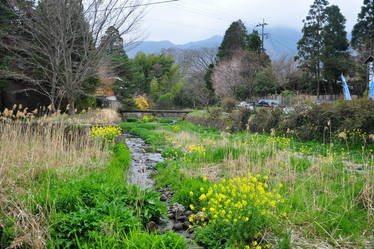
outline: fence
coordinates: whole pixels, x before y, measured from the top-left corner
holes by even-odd
[[[267,99],[276,100],[278,101],[280,105],[287,106],[291,106],[304,103],[309,103],[325,101],[332,101],[345,99],[343,95],[319,95],[319,97],[316,95],[292,95],[288,96],[270,95],[272,96],[261,97],[257,97],[253,100],[255,101],[259,101],[261,99]],[[358,97],[356,95],[352,95],[352,99],[354,99]]]

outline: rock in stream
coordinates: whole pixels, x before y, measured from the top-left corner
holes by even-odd
[[[152,188],[154,183],[152,176],[155,171],[154,166],[159,162],[164,160],[160,153],[146,152],[149,147],[141,138],[139,138],[126,134],[122,136],[131,152],[132,160],[128,171],[127,180],[128,183],[137,185],[142,189]],[[148,224],[148,230],[153,231],[154,227],[156,227],[162,232],[170,231],[172,230],[177,234],[184,236],[189,245],[189,248],[198,248],[193,244],[192,244],[190,239],[192,231],[187,229],[190,224],[188,220],[189,215],[191,215],[191,211],[186,211],[183,205],[177,203],[173,204],[168,204],[168,219],[161,219],[159,224]],[[161,193],[160,200],[168,203],[173,196],[173,192],[168,187],[156,190]]]

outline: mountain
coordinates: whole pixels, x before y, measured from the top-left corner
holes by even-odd
[[[270,28],[265,31],[269,34],[267,39],[265,41],[265,48],[268,54],[273,58],[277,58],[283,55],[287,55],[292,56],[296,55],[297,51],[297,42],[301,37],[302,35],[300,31],[288,28]],[[204,40],[186,43],[187,44],[175,44],[169,41],[143,41],[136,47],[127,52],[128,56],[132,58],[140,51],[147,53],[160,53],[164,49],[170,48],[191,49],[196,49],[204,47],[218,47],[221,43],[224,36],[216,35]]]
[[[162,49],[172,48],[189,49],[196,49],[204,47],[218,47],[222,41],[223,37],[218,35],[217,35],[207,39],[203,40],[194,42],[190,42],[185,44],[175,44],[169,41],[144,41],[139,44],[139,45],[127,52],[128,56],[132,58],[140,51],[144,52],[145,53],[161,53]]]

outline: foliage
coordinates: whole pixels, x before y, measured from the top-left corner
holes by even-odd
[[[149,107],[149,103],[148,101],[145,97],[140,95],[135,98],[135,102],[138,109],[143,110],[147,110],[151,107]]]
[[[128,122],[136,122],[139,120],[135,117],[127,117],[126,120]]]
[[[257,30],[252,30],[254,31],[250,34],[249,34],[247,38],[248,42],[247,47],[249,51],[257,52],[260,53],[262,48],[262,43],[261,39]]]
[[[159,117],[158,122],[163,123],[172,123],[176,120],[164,118],[160,118]]]
[[[94,109],[96,109],[97,105],[97,101],[95,97],[89,96],[85,96],[78,99],[77,99],[76,103],[76,107],[79,113],[80,112],[83,110]]]
[[[173,93],[167,92],[169,93],[166,93],[162,95],[157,99],[157,103],[161,106],[163,107],[170,106],[173,102],[173,98],[174,98],[172,94]]]
[[[139,52],[132,61],[132,65],[134,70],[133,81],[137,88],[137,92],[140,93],[149,95],[152,97],[153,101],[157,101],[159,97],[163,95],[168,94],[174,97],[180,92],[183,80],[180,71],[180,66],[175,64],[174,63],[173,59],[170,55],[162,54],[158,55],[152,54],[147,55],[141,52]]]
[[[164,158],[177,159],[178,159],[184,156],[184,152],[179,148],[169,147],[165,147],[167,148],[164,148],[161,154]]]
[[[206,177],[199,177],[195,178],[184,178],[178,185],[174,185],[173,187],[176,191],[173,197],[173,201],[181,204],[185,206],[186,207],[190,207],[191,203],[194,208],[195,211],[201,209],[202,207],[199,197],[211,186],[211,184],[207,179]]]
[[[135,228],[140,228],[152,220],[157,222],[161,216],[166,215],[166,208],[165,204],[159,201],[159,194],[153,191],[148,190],[144,191],[133,185],[128,185],[124,182],[125,170],[129,167],[131,160],[130,152],[125,144],[118,144],[113,147],[113,156],[112,160],[105,170],[91,173],[73,180],[52,179],[50,183],[45,183],[37,187],[40,191],[37,197],[37,204],[45,206],[53,209],[48,218],[48,221],[51,225],[51,245],[66,247],[76,246],[76,243],[89,244],[96,247],[100,241],[95,241],[98,237],[111,236],[117,234],[124,234]]]
[[[156,146],[157,145],[164,145],[165,143],[165,138],[164,134],[156,133],[150,131],[154,129],[158,126],[152,124],[146,123],[142,125],[136,122],[134,123],[121,123],[119,126],[124,130],[145,140],[146,143]]]
[[[157,120],[156,116],[152,116],[144,115],[142,119],[142,121],[146,123],[155,121],[156,120]]]
[[[113,144],[115,140],[116,137],[121,135],[122,133],[122,131],[120,127],[114,126],[105,126],[103,127],[99,126],[95,126],[93,127],[92,127],[89,134],[90,136],[93,140],[103,144]]]
[[[300,67],[305,71],[312,74],[316,83],[317,81],[316,92],[319,95],[320,89],[321,72],[322,72],[320,63],[321,59],[321,53],[323,49],[322,38],[322,34],[323,26],[326,21],[326,16],[325,9],[328,4],[327,0],[315,0],[311,6],[308,15],[305,20],[303,20],[304,25],[302,30],[303,36],[298,42],[298,56],[295,58],[301,63]]]
[[[131,230],[127,233],[119,233],[107,235],[96,233],[93,235],[96,245],[105,245],[106,248],[136,248],[159,249],[188,249],[187,244],[184,238],[181,236],[169,231],[161,235],[161,234],[145,232],[137,228]],[[82,242],[81,245],[82,248],[91,248],[95,244],[87,243]]]
[[[274,192],[269,188],[268,181],[268,177],[259,175],[253,176],[249,173],[246,177],[230,179],[215,184],[198,197],[202,206],[201,210],[206,218],[197,217],[197,215],[191,215],[190,220],[198,225],[202,225],[207,220],[209,220],[207,227],[211,226],[218,227],[225,231],[226,246],[229,245],[232,247],[243,242],[256,239],[257,234],[267,225],[275,213],[277,205],[285,201],[278,192],[283,185],[279,184],[278,188],[273,187]],[[208,229],[203,226],[199,229]]]
[[[281,118],[283,115],[282,109],[280,108],[257,108],[256,113],[248,119],[247,126],[248,124],[248,129],[253,132],[270,132],[271,130],[272,129],[277,128]]]
[[[239,21],[234,21],[226,31],[222,42],[218,50],[217,56],[219,60],[228,59],[230,59],[233,54],[233,52],[239,49],[244,49],[246,48],[247,38],[247,30],[244,24],[241,20],[237,20]]]
[[[224,111],[229,113],[233,111],[236,107],[237,106],[237,102],[234,98],[228,97],[224,97],[222,101],[222,104],[221,104]]]
[[[121,56],[125,54],[124,48],[123,37],[122,39],[119,30],[114,26],[110,26],[106,31],[104,36],[102,38],[103,42],[108,43],[106,51],[107,54],[114,56]]]
[[[352,33],[352,38],[351,42],[353,47],[360,52],[361,58],[365,60],[369,55],[373,55],[374,51],[374,44],[373,40],[374,28],[374,14],[373,16],[374,5],[373,1],[368,0],[364,0],[363,5],[359,14],[358,17],[357,23],[354,25]]]
[[[274,73],[271,68],[268,68],[263,71],[256,74],[255,79],[254,93],[258,96],[266,96],[266,95],[275,93],[279,85],[275,76]]]
[[[347,38],[347,34],[345,30],[345,18],[341,13],[339,7],[335,5],[329,6],[327,0],[315,0],[311,7],[308,15],[304,21],[303,36],[298,43],[298,56],[295,58],[300,62],[300,66],[306,74],[313,74],[312,83],[317,85],[312,88],[318,96],[323,88],[325,92],[332,94],[339,92],[341,88],[337,83],[338,79],[342,73],[347,73],[349,66],[349,44]],[[327,84],[322,85],[322,77],[327,80]]]
[[[341,87],[337,83],[338,79],[340,79],[341,74],[347,74],[349,66],[349,43],[347,39],[347,33],[345,30],[345,23],[346,21],[344,17],[341,13],[339,7],[335,5],[333,5],[326,8],[325,11],[327,18],[326,20],[327,24],[323,28],[322,33],[323,45],[324,47],[322,51],[321,61],[323,64],[323,75],[328,84],[327,88],[329,93],[341,93]]]

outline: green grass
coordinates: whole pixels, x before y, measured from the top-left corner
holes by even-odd
[[[122,245],[131,245],[133,239],[140,239],[129,235],[133,233],[139,235],[140,231],[151,221],[157,221],[162,217],[166,217],[166,205],[159,200],[160,194],[150,190],[143,191],[134,185],[128,185],[125,180],[131,160],[130,152],[125,144],[118,144],[112,147],[112,158],[105,169],[97,170],[90,172],[82,172],[82,175],[67,180],[53,177],[53,174],[48,176],[48,181],[39,180],[40,184],[35,187],[33,196],[34,206],[33,212],[38,212],[40,206],[45,207],[44,211],[47,215],[47,221],[50,232],[50,239],[47,247],[54,248],[70,248],[74,247],[91,248],[123,248]],[[167,238],[163,234],[155,245],[160,245],[177,239],[171,235]],[[134,241],[135,245],[141,241]]]
[[[291,248],[291,239],[292,230],[302,228],[298,236],[312,244],[325,240],[334,246],[354,245],[355,248],[365,248],[363,241],[368,240],[368,232],[374,229],[374,223],[367,206],[368,199],[362,200],[361,196],[365,185],[370,184],[373,174],[372,170],[365,174],[349,173],[343,163],[347,161],[367,163],[372,166],[374,162],[370,158],[370,145],[365,145],[364,150],[358,146],[348,147],[344,144],[336,144],[332,145],[313,141],[303,143],[294,138],[289,138],[285,136],[272,136],[268,134],[254,134],[245,132],[230,134],[222,134],[214,129],[195,125],[187,122],[182,122],[176,125],[164,124],[153,124],[147,127],[141,127],[147,130],[142,136],[146,139],[152,139],[156,134],[162,138],[166,131],[170,137],[182,131],[199,138],[198,144],[202,144],[205,149],[205,154],[188,151],[188,143],[184,148],[178,148],[169,140],[163,139],[164,155],[170,159],[157,166],[158,172],[154,177],[158,187],[170,186],[175,192],[173,201],[181,203],[188,208],[189,204],[193,204],[198,210],[199,200],[195,197],[201,194],[200,188],[205,188],[210,184],[202,181],[202,175],[190,178],[189,174],[196,175],[199,170],[208,168],[212,166],[221,165],[216,175],[220,178],[226,178],[246,164],[235,166],[236,160],[247,160],[248,165],[247,172],[255,172],[269,175],[269,184],[275,185],[282,181],[285,185],[281,193],[285,201],[279,208],[279,213],[286,212],[286,217],[280,216],[274,219],[267,231],[272,231],[274,237],[273,248]],[[197,239],[203,242],[209,243],[215,240],[218,244],[212,244],[210,248],[224,248],[214,232],[197,234]],[[233,169],[221,164],[226,160],[231,160],[234,164]],[[216,146],[224,139],[228,140],[226,146]],[[203,145],[206,140],[213,141],[213,144]],[[190,192],[195,193],[191,197]]]

